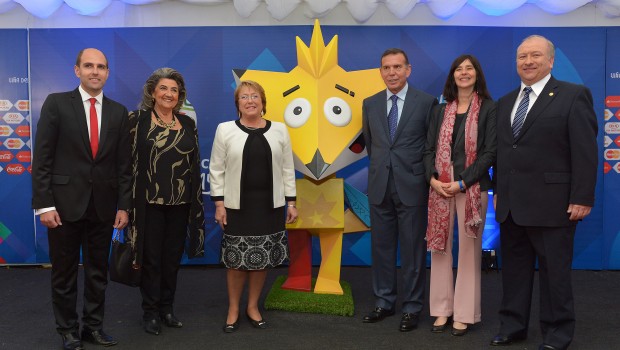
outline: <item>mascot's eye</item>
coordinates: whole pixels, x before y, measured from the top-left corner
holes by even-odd
[[[333,125],[339,127],[343,127],[347,125],[351,122],[352,118],[351,108],[347,102],[340,98],[336,97],[331,97],[325,101],[324,106],[324,114],[328,121]]]
[[[287,125],[292,128],[296,128],[300,127],[306,123],[310,116],[311,112],[311,104],[307,99],[303,98],[296,98],[289,103],[286,107],[284,113],[284,120]]]

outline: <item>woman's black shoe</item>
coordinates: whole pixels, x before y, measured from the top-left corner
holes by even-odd
[[[246,312],[246,316],[249,321],[254,328],[264,329],[268,328],[268,326],[267,322],[263,319],[257,321],[251,318],[247,311]]]
[[[239,322],[238,320],[231,324],[225,324],[224,328],[223,326],[223,331],[226,333],[232,333],[238,330],[239,328]]]
[[[431,332],[436,333],[442,333],[446,330],[447,326],[450,323],[452,316],[448,317],[445,323],[441,325],[433,325],[431,331]]]

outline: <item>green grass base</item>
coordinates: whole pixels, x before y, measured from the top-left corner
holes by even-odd
[[[287,276],[278,276],[274,283],[265,300],[265,309],[270,310],[280,310],[305,313],[327,314],[345,316],[354,316],[354,305],[350,284],[344,281],[340,281],[344,293],[343,295],[321,294],[316,294],[312,292],[305,292],[282,289],[281,286],[286,280]],[[312,278],[312,289],[314,289],[316,279]]]

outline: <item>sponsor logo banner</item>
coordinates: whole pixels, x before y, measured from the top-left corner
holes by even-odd
[[[619,148],[620,146],[620,136],[616,137],[616,138],[614,142]]]
[[[30,163],[31,161],[31,152],[29,151],[21,151],[17,153],[15,157],[21,162],[24,163]]]
[[[30,135],[30,126],[28,125],[19,125],[15,130],[15,132],[18,136],[23,137],[29,137]]]
[[[604,112],[604,120],[607,121],[613,117],[614,115],[614,113],[609,109],[605,109]]]
[[[9,151],[3,150],[4,151],[0,151],[0,162],[9,162],[14,158],[13,154]]]
[[[4,141],[4,146],[8,149],[21,149],[25,144],[21,139],[17,138],[9,138]]]
[[[611,165],[607,162],[604,162],[603,166],[604,174],[606,174],[612,169]]]
[[[18,124],[22,122],[25,118],[24,117],[21,113],[8,113],[4,115],[3,120],[8,124]]]
[[[620,160],[620,149],[608,149],[604,151],[604,158],[607,160]]]
[[[617,172],[615,173],[620,173],[620,163],[616,163],[613,167],[613,169]]]
[[[9,136],[13,133],[13,129],[10,126],[6,125],[0,125],[0,136]]]
[[[605,106],[608,107],[620,107],[620,96],[607,96],[605,99]]]
[[[610,134],[620,134],[620,122],[607,122],[609,123],[605,123],[605,133]]]
[[[9,100],[0,100],[0,111],[7,111],[11,109],[13,105]]]
[[[26,111],[30,110],[30,105],[28,100],[17,100],[15,104],[16,109],[20,111]]]
[[[604,138],[604,147],[608,147],[610,145],[614,142],[609,136],[605,135]]]
[[[7,174],[14,175],[20,175],[26,170],[24,166],[21,164],[9,164],[5,167],[5,171]]]

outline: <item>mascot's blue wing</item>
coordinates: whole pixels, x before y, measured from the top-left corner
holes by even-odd
[[[355,215],[368,227],[370,227],[370,223],[369,204],[367,196],[363,193],[358,190],[354,187],[344,182],[344,187],[345,201],[348,206]]]

